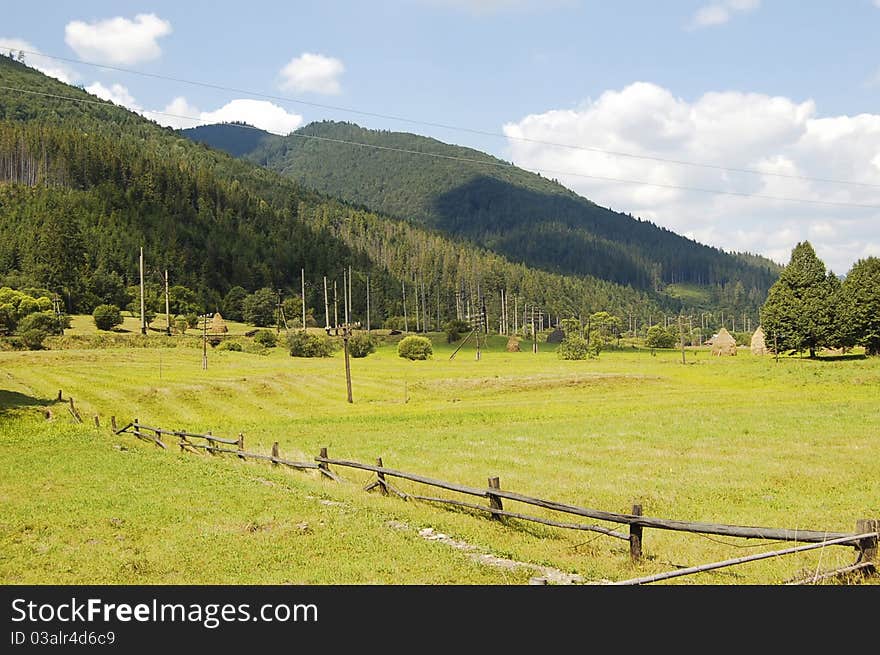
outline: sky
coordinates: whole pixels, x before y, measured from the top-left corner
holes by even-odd
[[[413,132],[482,150],[557,180],[598,204],[654,222],[699,241],[728,250],[757,252],[785,264],[795,243],[808,239],[833,272],[844,275],[857,259],[880,253],[880,0],[668,0],[405,0],[278,2],[80,0],[76,2],[7,3],[0,18],[0,49],[25,50],[28,64],[175,128],[237,119],[283,135],[314,120],[347,120],[369,128]],[[136,74],[132,71],[200,83],[204,86]]]

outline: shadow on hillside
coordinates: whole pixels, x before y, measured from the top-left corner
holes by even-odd
[[[37,398],[17,392],[0,389],[0,415],[10,410],[28,407],[46,407],[54,403],[54,400]]]
[[[846,361],[867,359],[866,355],[862,353],[850,353],[846,354],[820,354],[812,361],[827,362]]]
[[[670,238],[646,223],[623,220],[621,216],[577,197],[561,188],[559,193],[527,188],[488,176],[478,175],[436,197],[431,207],[434,218],[431,227],[447,231],[497,251],[514,260],[555,273],[563,272],[593,275],[618,283],[646,287],[650,282],[650,275],[637,260],[638,243]]]

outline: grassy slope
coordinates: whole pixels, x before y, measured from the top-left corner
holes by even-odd
[[[777,366],[768,358],[711,359],[705,351],[689,354],[691,366],[680,366],[677,353],[607,352],[597,362],[560,362],[552,352],[505,354],[499,339],[478,363],[467,345],[454,361],[447,360],[451,349],[441,345],[433,362],[404,362],[387,346],[368,359],[353,361],[355,406],[345,404],[340,355],[326,360],[291,359],[279,350],[267,355],[211,352],[208,372],[200,371],[200,351],[180,348],[161,350],[163,376],[159,379],[159,349],[0,353],[5,388],[37,399],[51,399],[59,388],[74,396],[84,415],[135,417],[164,427],[246,434],[248,447],[266,453],[274,440],[291,457],[308,457],[329,445],[331,455],[370,461],[381,454],[386,465],[454,481],[480,485],[488,475],[500,475],[504,488],[610,510],[626,511],[632,502],[643,501],[647,515],[709,521],[850,531],[857,519],[876,514],[880,362],[785,360]],[[128,438],[77,436],[93,457],[66,452],[66,445],[55,456],[46,447],[54,432],[37,431],[36,442],[19,451],[9,440],[32,444],[20,428],[3,437],[4,504],[12,504],[13,525],[5,524],[1,579],[21,579],[24,574],[46,581],[89,580],[96,575],[105,581],[388,581],[377,564],[383,557],[358,544],[388,530],[374,514],[427,525],[501,554],[578,571],[591,580],[633,575],[622,542],[530,526],[503,527],[468,515],[359,493],[358,486],[323,484],[306,474],[272,472],[267,465],[146,451]],[[71,498],[104,495],[98,525],[121,506],[135,525],[142,513],[165,536],[169,524],[183,529],[179,545],[190,559],[172,561],[175,549],[141,529],[141,549],[150,554],[144,572],[125,573],[119,563],[130,560],[111,539],[95,547],[107,566],[81,569],[85,556],[66,555],[45,573],[25,574],[26,563],[45,560],[85,547],[75,527],[52,527],[52,517],[75,506]],[[284,502],[285,494],[254,481],[255,478],[279,479],[301,497],[324,493],[353,505],[344,522],[351,539],[321,538],[322,553],[308,573],[294,565],[284,572],[248,546],[263,537],[248,535],[242,526],[264,522],[285,526],[276,557],[288,551],[293,562],[301,552],[292,526],[304,520],[313,524],[322,506]],[[648,530],[645,548],[651,557],[638,572],[666,569],[754,552],[700,537]],[[688,582],[776,582],[803,568],[811,570],[852,560],[847,548],[748,565]],[[477,582],[500,574],[474,568],[459,555],[432,544],[431,557],[444,558],[445,568],[426,561],[424,570],[402,568],[402,579],[413,582],[444,581]],[[208,532],[213,550],[232,550],[251,564],[206,570],[192,552]],[[383,536],[389,556],[415,563],[426,551],[410,537]],[[181,524],[176,504],[185,496],[202,508]],[[47,559],[35,549],[34,530],[57,554]],[[27,475],[36,460],[49,475]],[[365,474],[346,472],[359,485],[370,478]],[[114,440],[131,447],[129,453],[111,449]],[[88,505],[73,514],[86,522]]]

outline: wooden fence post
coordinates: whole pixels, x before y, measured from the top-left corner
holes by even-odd
[[[327,463],[323,462],[318,462],[318,471],[322,474],[322,478],[325,477],[330,477],[329,472],[329,467]],[[326,447],[322,447],[319,453],[319,457],[324,459],[328,458],[328,450]]]
[[[273,443],[272,450],[272,465],[277,467],[279,462],[275,461],[279,458],[279,445],[277,441]]]
[[[62,390],[59,389],[57,399],[58,402],[60,402],[63,400],[62,395]]]
[[[500,497],[490,493],[488,495],[490,508],[500,510],[504,508]],[[500,481],[499,477],[490,477],[488,480],[488,485],[490,489],[500,489]],[[493,512],[491,518],[495,520],[499,520],[501,516]]]
[[[99,418],[98,414],[94,415],[94,420],[95,426],[96,428],[100,428]]]
[[[630,526],[629,542],[630,546],[630,556],[632,562],[639,562],[642,558],[642,548],[643,526],[639,524],[633,523]],[[636,516],[642,516],[643,509],[641,504],[634,504],[632,507],[632,514]]]
[[[388,495],[388,491],[387,484],[384,473],[377,472],[378,485],[383,496],[384,495]],[[384,468],[382,457],[378,457],[376,465],[381,468]]]
[[[240,431],[237,444],[237,448],[239,452],[238,457],[244,460],[245,458],[242,453],[244,449],[244,435]]]
[[[114,433],[117,432],[117,424],[115,415],[111,417],[111,428]]]
[[[866,561],[876,563],[878,562],[878,537],[864,539],[859,542],[858,547],[861,552],[861,561]],[[880,519],[859,519],[856,525],[856,533],[861,534],[880,531]]]
[[[213,455],[217,455],[216,454],[214,450],[214,441],[210,439],[207,440],[208,450],[209,454]],[[208,431],[206,434],[210,437],[212,435],[212,431]]]

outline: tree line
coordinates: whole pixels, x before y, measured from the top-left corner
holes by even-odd
[[[779,351],[808,352],[810,357],[814,357],[820,348],[846,349],[862,345],[868,355],[880,355],[880,259],[873,257],[861,259],[855,263],[843,281],[827,269],[808,241],[796,244],[792,252],[790,261],[772,287],[761,310],[761,323],[766,336],[768,346]]]

